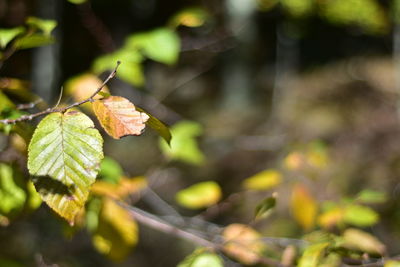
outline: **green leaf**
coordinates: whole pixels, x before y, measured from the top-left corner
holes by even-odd
[[[205,157],[199,148],[197,142],[196,137],[202,134],[203,130],[201,125],[195,122],[191,121],[181,121],[171,127],[171,134],[174,138],[170,141],[170,146],[163,140],[160,141],[160,147],[163,153],[169,158],[175,160],[180,160],[192,164],[196,165],[200,165],[204,163]]]
[[[149,32],[136,34],[128,38],[126,42],[126,47],[136,48],[142,51],[144,55],[153,60],[162,63],[171,65],[175,63],[178,59],[179,54],[180,50],[180,43],[179,36],[173,31],[167,28],[160,28]]]
[[[39,124],[32,137],[28,150],[28,165],[29,173],[34,176],[34,183],[37,190],[45,202],[60,215],[66,219],[73,225],[74,219],[86,202],[91,184],[95,181],[103,154],[102,146],[103,142],[101,135],[94,127],[93,122],[85,114],[75,111],[69,111],[63,114],[61,113],[53,113],[45,117]]]
[[[321,243],[317,244],[314,244],[306,248],[306,249],[301,257],[297,266],[300,267],[315,267],[319,266],[319,263],[323,255],[324,251],[329,245],[329,243]]]
[[[108,182],[110,183],[117,184],[123,175],[123,170],[119,163],[113,159],[109,157],[105,157],[102,161],[100,166],[100,170],[99,174],[103,180]]]
[[[121,61],[121,64],[118,69],[117,76],[119,78],[126,82],[131,84],[135,86],[142,86],[145,80],[141,64],[139,64],[143,61],[143,57],[136,48],[127,49],[123,48],[113,53],[106,55],[100,57],[95,60],[92,66],[92,71],[97,74],[100,74],[105,71],[114,69],[117,61]]]
[[[26,49],[31,48],[48,45],[54,43],[54,38],[50,36],[48,36],[41,34],[34,34],[29,36],[25,36],[17,40],[15,44],[16,45],[18,49]]]
[[[9,42],[10,42],[17,36],[25,31],[23,27],[14,27],[16,28],[6,29],[0,29],[0,48],[5,48]]]
[[[217,255],[217,254],[209,252],[204,251],[204,249],[198,249],[191,254],[186,257],[182,262],[177,265],[177,267],[224,267],[222,259]]]
[[[345,207],[344,218],[344,222],[357,226],[362,227],[370,226],[375,224],[379,221],[379,216],[375,211],[368,207],[359,205],[352,204],[352,205],[347,206]]]
[[[0,214],[8,214],[14,211],[22,209],[24,205],[26,199],[26,195],[24,190],[17,185],[14,180],[14,175],[12,167],[6,164],[0,163]]]
[[[297,17],[302,17],[307,15],[310,14],[313,9],[314,5],[314,1],[312,0],[281,0],[282,5],[292,16]]]
[[[54,20],[46,20],[35,17],[29,17],[26,23],[31,26],[35,27],[43,31],[44,35],[49,36],[53,30],[57,25],[57,22]]]
[[[356,198],[357,201],[362,203],[369,204],[376,204],[383,203],[387,201],[387,197],[386,193],[382,192],[373,191],[373,190],[366,189],[366,190],[361,191]]]
[[[158,119],[150,114],[146,111],[141,108],[136,106],[136,110],[146,113],[149,117],[145,124],[152,128],[153,129],[168,143],[169,146],[171,141],[172,136],[170,131],[167,125],[162,122]]]
[[[67,0],[71,3],[76,4],[82,4],[88,1],[86,0]]]
[[[273,195],[273,196],[266,198],[260,203],[256,206],[255,213],[256,220],[257,219],[264,218],[268,216],[273,208],[276,206],[276,196]]]
[[[222,194],[220,186],[216,182],[212,181],[208,181],[206,182],[202,182],[191,186],[183,190],[179,191],[176,195],[176,201],[182,206],[191,209],[198,209],[208,207],[213,205],[217,203],[221,198]]]

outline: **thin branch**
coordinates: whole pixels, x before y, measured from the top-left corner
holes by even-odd
[[[176,236],[177,237],[189,241],[198,245],[206,247],[225,254],[225,249],[223,244],[211,242],[211,241],[192,233],[172,225],[162,220],[154,215],[132,206],[120,201],[116,203],[125,209],[140,223],[159,231]],[[259,262],[267,265],[279,267],[292,267],[289,265],[285,265],[276,260],[260,256],[259,258]]]
[[[93,98],[98,94],[111,79],[115,77],[118,68],[121,62],[119,61],[118,61],[116,66],[112,72],[109,75],[97,89],[90,97],[82,101],[74,103],[66,107],[62,108],[57,108],[57,104],[55,107],[46,109],[46,110],[37,113],[26,115],[24,115],[16,119],[6,119],[0,120],[0,123],[5,124],[12,124],[23,121],[31,120],[34,118],[52,113],[59,112],[63,113],[69,109],[76,107],[88,102],[93,102],[94,100]]]

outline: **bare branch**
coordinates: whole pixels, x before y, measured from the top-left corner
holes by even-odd
[[[57,104],[55,107],[46,109],[46,110],[37,113],[26,115],[24,115],[16,119],[6,119],[0,120],[0,123],[5,124],[12,124],[23,121],[31,120],[36,117],[52,113],[59,112],[63,113],[69,109],[76,107],[88,102],[93,102],[94,100],[93,98],[98,94],[111,79],[115,77],[118,68],[121,62],[119,61],[118,61],[116,66],[112,72],[109,75],[97,89],[90,97],[82,101],[74,103],[66,107],[62,108],[57,108]]]

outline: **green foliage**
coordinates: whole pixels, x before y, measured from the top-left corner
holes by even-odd
[[[76,111],[69,111],[64,114],[60,113],[53,113],[45,117],[40,123],[33,134],[32,139],[29,145],[28,162],[28,167],[30,174],[36,177],[34,180],[35,186],[44,201],[53,209],[72,224],[76,216],[84,205],[88,197],[90,185],[94,182],[103,156],[102,145],[103,141],[98,131],[93,129],[94,125],[92,121],[84,114]]]
[[[76,4],[82,4],[88,1],[86,0],[67,0],[71,3]]]
[[[24,32],[26,30],[22,27],[14,27],[16,28],[6,29],[0,29],[0,48],[5,48],[8,44],[11,41],[16,37]]]
[[[171,65],[177,61],[180,50],[180,42],[179,38],[175,32],[167,28],[160,28],[149,32],[136,34],[135,34],[127,38],[126,42],[126,46],[133,49],[137,49],[143,53],[147,57],[155,61]]]
[[[325,248],[326,249],[329,245],[329,243],[318,243],[320,244],[315,244],[311,245],[308,247],[306,249],[299,260],[298,267],[316,267],[320,266],[320,261],[324,255]]]
[[[26,199],[26,194],[23,189],[16,184],[14,180],[13,172],[12,167],[1,163],[0,166],[0,214],[5,215],[9,214],[14,211],[22,209]]]
[[[172,135],[167,125],[162,122],[158,119],[147,112],[141,108],[137,107],[136,108],[138,111],[146,113],[149,117],[145,124],[156,131],[167,143],[169,146],[172,138]]]
[[[27,24],[33,27],[41,30],[45,36],[50,36],[51,33],[57,25],[57,22],[53,20],[46,20],[35,17],[29,17],[26,22]]]
[[[265,199],[260,203],[256,206],[255,213],[255,218],[258,219],[264,218],[268,216],[276,205],[276,196],[272,196]]]
[[[171,133],[173,137],[169,147],[165,141],[163,140],[160,141],[160,147],[163,153],[169,158],[174,160],[178,160],[192,164],[199,165],[204,164],[205,158],[203,154],[199,148],[196,139],[196,137],[201,135],[203,131],[201,125],[195,122],[189,121],[181,121],[171,127]]]
[[[198,249],[191,254],[186,257],[182,262],[177,265],[177,267],[224,267],[223,262],[221,258],[217,255],[215,253],[207,252],[206,250],[202,249]]]
[[[109,157],[104,157],[104,158],[101,162],[99,175],[102,179],[103,180],[114,184],[118,183],[118,182],[123,175],[123,171],[122,168],[118,162],[113,159]]]
[[[213,205],[217,203],[221,198],[222,194],[220,186],[216,182],[212,181],[208,181],[206,182],[202,182],[191,186],[178,192],[176,195],[176,201],[182,206],[191,209],[198,209],[208,207]]]

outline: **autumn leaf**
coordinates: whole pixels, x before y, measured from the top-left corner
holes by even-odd
[[[106,98],[99,100],[94,101],[92,106],[95,113],[102,126],[108,134],[112,137],[116,139],[120,139],[122,137],[130,135],[140,135],[145,127],[145,122],[150,118],[146,113],[137,111],[135,107],[128,99],[118,96],[111,96]]]
[[[315,225],[315,221],[317,213],[318,207],[317,203],[305,185],[297,184],[293,189],[292,193],[291,206],[292,213],[296,221],[306,230],[310,230]]]
[[[94,129],[94,125],[90,118],[82,113],[75,111],[69,111],[65,113],[53,113],[47,116],[40,122],[33,135],[28,150],[28,166],[29,172],[33,177],[34,184],[41,197],[53,210],[73,224],[75,216],[78,214],[86,202],[91,184],[95,181],[103,154],[102,148],[103,140],[98,130]]]
[[[176,201],[182,206],[191,209],[198,209],[208,207],[213,205],[217,203],[221,199],[222,195],[222,191],[220,187],[216,182],[212,181],[207,181],[205,182],[198,183],[180,191],[176,195]]]

